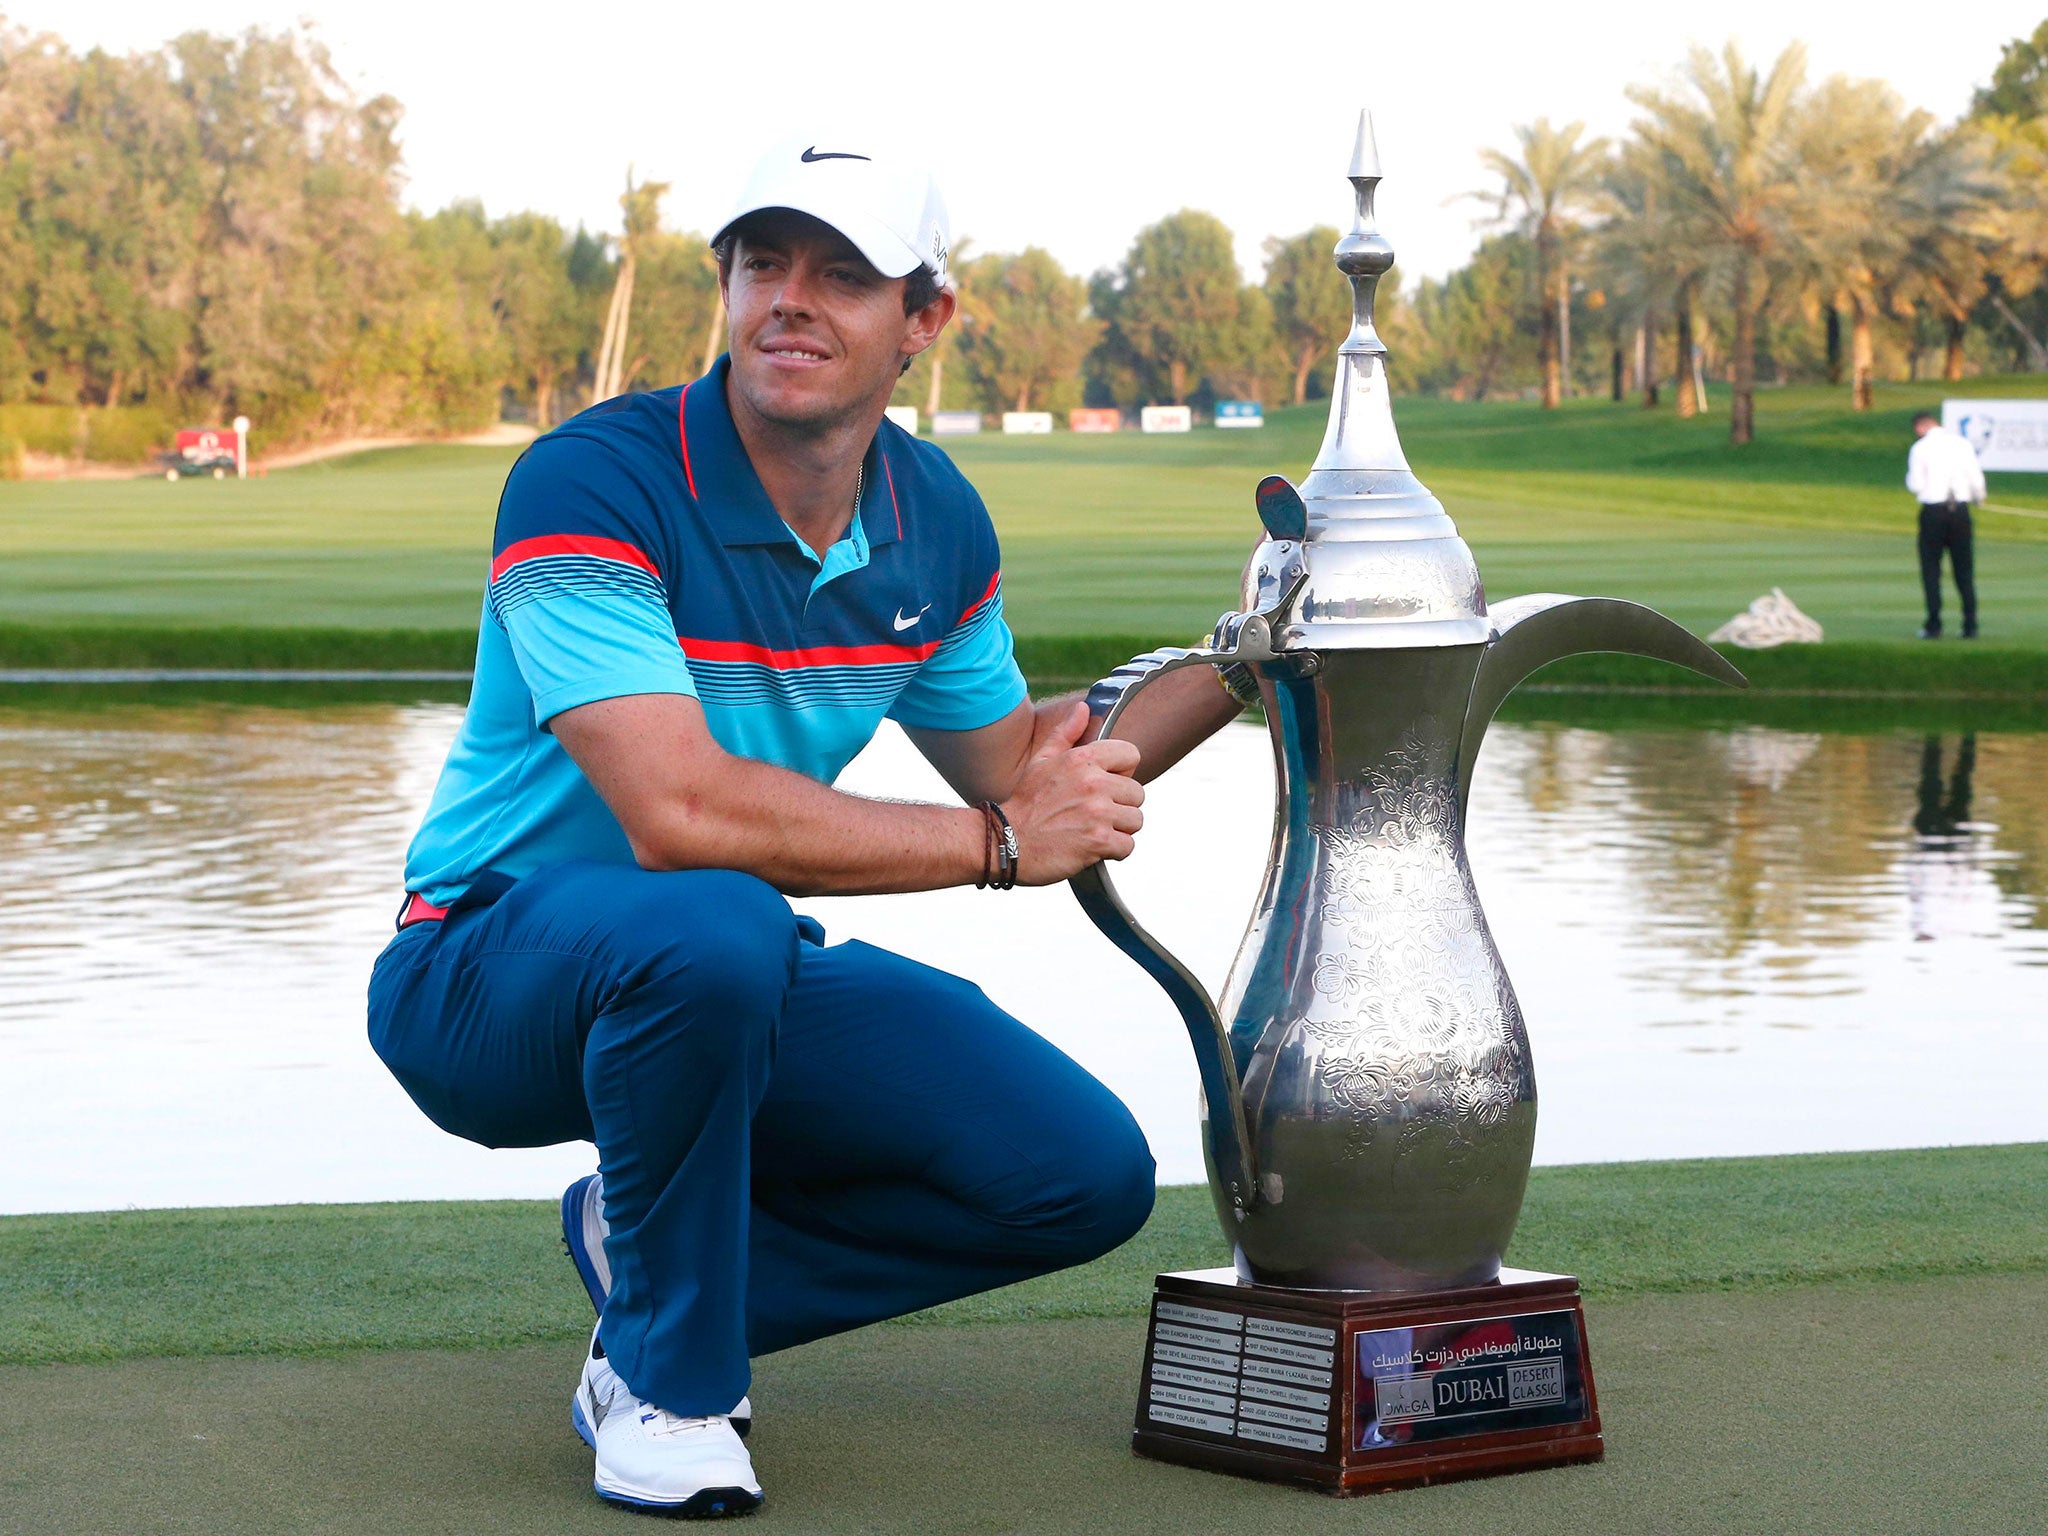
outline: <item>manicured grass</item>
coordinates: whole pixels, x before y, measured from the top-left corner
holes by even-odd
[[[1230,1531],[1256,1536],[1396,1528],[1428,1536],[1499,1527],[1544,1536],[1845,1530],[2005,1533],[2034,1525],[2048,1400],[2031,1340],[2048,1291],[2048,1144],[1873,1154],[1537,1169],[1511,1259],[1581,1273],[1609,1457],[1601,1464],[1345,1501],[1140,1461],[1127,1448],[1151,1275],[1223,1257],[1205,1189],[1170,1188],[1138,1240],[1086,1269],[757,1361],[752,1451],[770,1497],[756,1525],[792,1533]],[[0,1220],[0,1529],[175,1532],[508,1533],[616,1530],[622,1517],[589,1494],[590,1458],[568,1429],[565,1401],[588,1328],[588,1305],[557,1249],[552,1201],[24,1216]]]
[[[1754,652],[1723,649],[1751,680],[1748,690],[1732,690],[1709,678],[1639,658],[1597,654],[1553,664],[1513,695],[1502,712],[1508,718],[1710,723],[1731,720],[1841,729],[1889,728],[1939,717],[1963,728],[2036,728],[2048,717],[2048,649],[1846,642]],[[0,624],[0,669],[64,671],[90,669],[379,669],[465,671],[473,655],[476,637],[468,631],[323,628],[232,629]],[[98,706],[133,696],[164,703],[180,692],[274,703],[332,703],[359,696],[408,700],[425,686],[437,697],[464,698],[464,684],[411,679],[361,683],[183,682],[10,684],[1,703]],[[1023,635],[1017,641],[1018,660],[1037,695],[1081,688],[1155,642],[1137,635]]]
[[[2048,1145],[1537,1170],[1513,1259],[1581,1273],[1608,1455],[1603,1463],[1344,1501],[1135,1459],[1128,1448],[1151,1274],[1221,1258],[1205,1190],[1168,1189],[1147,1232],[1101,1264],[973,1303],[822,1341],[755,1362],[752,1453],[770,1499],[756,1526],[793,1534],[1233,1532],[1254,1536],[1395,1529],[1427,1536],[1506,1528],[1536,1536],[1719,1536],[1723,1532],[2005,1533],[2037,1528],[2048,1395],[2034,1341],[2048,1292]],[[588,1330],[588,1305],[555,1248],[551,1202],[11,1217],[0,1229],[0,1529],[246,1533],[549,1533],[618,1530],[623,1517],[590,1495],[590,1457],[568,1428],[566,1402]]]
[[[1919,619],[1911,505],[1900,486],[1910,410],[1939,400],[1939,386],[1887,386],[1872,414],[1847,412],[1840,391],[1766,390],[1759,398],[1760,441],[1745,451],[1727,447],[1722,413],[1692,420],[1586,400],[1549,415],[1524,402],[1473,405],[1409,398],[1398,407],[1409,454],[1477,550],[1491,593],[1554,590],[1610,593],[1652,603],[1701,632],[1774,585],[1784,587],[1840,641],[1908,638]],[[474,630],[492,512],[511,450],[434,447],[378,451],[241,483],[140,481],[0,484],[0,624]],[[952,439],[945,444],[992,506],[1005,541],[1007,610],[1020,636],[1195,636],[1234,600],[1235,573],[1255,529],[1249,491],[1263,472],[1304,473],[1322,432],[1322,407],[1273,411],[1263,432]],[[1994,644],[2048,647],[2048,520],[1984,514],[1979,521],[1979,566],[1987,635]],[[2027,476],[1993,477],[1994,501],[2048,511],[2048,487]],[[1962,387],[1974,394],[2042,393],[2042,379],[1984,379]]]
[[[556,1208],[549,1202],[475,1202],[138,1212],[0,1218],[0,1363],[112,1360],[151,1355],[322,1354],[361,1349],[500,1346],[527,1340],[567,1339],[587,1330],[587,1305],[559,1248]],[[1761,1289],[1822,1283],[2048,1271],[2048,1145],[1536,1169],[1510,1261],[1580,1275],[1590,1296]],[[1134,1242],[1095,1264],[918,1315],[897,1326],[1138,1316],[1155,1273],[1228,1262],[1205,1188],[1162,1189],[1153,1220]]]
[[[352,669],[467,670],[474,664],[477,642],[475,629],[383,629],[339,626],[191,627],[54,624],[0,624],[0,667],[24,669]]]
[[[1592,1299],[1587,1324],[1608,1454],[1604,1463],[1345,1500],[1136,1459],[1128,1449],[1143,1341],[1137,1318],[858,1332],[757,1361],[751,1388],[757,1415],[749,1446],[768,1498],[747,1529],[791,1536],[1126,1536],[1516,1533],[1520,1536],[1758,1536],[1853,1532],[1860,1536],[2009,1536],[2041,1529],[2041,1448],[2048,1429],[2048,1388],[2035,1343],[2048,1277],[2037,1274],[1724,1294]],[[372,1352],[337,1358],[250,1357],[0,1369],[0,1529],[24,1532],[190,1533],[194,1536],[552,1536],[649,1531],[590,1493],[591,1457],[568,1427],[567,1403],[582,1339],[489,1350]]]

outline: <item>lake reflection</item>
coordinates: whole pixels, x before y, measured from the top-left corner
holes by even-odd
[[[1766,728],[1617,730],[1503,724],[1492,732],[1474,789],[1470,846],[1481,893],[1528,1018],[1542,1096],[1538,1159],[1550,1162],[2048,1138],[2048,918],[2048,735],[1806,734]],[[314,1200],[551,1194],[591,1162],[585,1147],[489,1153],[435,1132],[391,1083],[364,1043],[361,1000],[369,963],[389,932],[403,850],[460,714],[457,707],[366,705],[292,710],[207,706],[0,713],[0,1211]],[[1140,1116],[1168,1182],[1200,1178],[1191,1053],[1165,999],[1054,890],[805,901],[836,940],[856,935],[963,973],[1110,1083]],[[1120,877],[1133,908],[1213,986],[1220,985],[1252,898],[1268,835],[1272,780],[1263,730],[1236,727],[1155,787],[1143,849]],[[847,788],[932,799],[944,790],[893,731],[849,769]]]

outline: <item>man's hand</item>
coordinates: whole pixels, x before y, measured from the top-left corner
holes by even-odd
[[[1046,710],[1034,738],[1034,750],[1005,809],[1017,837],[1020,885],[1052,885],[1103,859],[1123,859],[1129,855],[1142,822],[1143,787],[1135,778],[1140,756],[1138,747],[1121,739],[1078,744],[1092,722],[1084,701],[1074,700],[1062,714]]]

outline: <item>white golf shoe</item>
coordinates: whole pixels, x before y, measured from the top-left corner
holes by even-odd
[[[637,1398],[611,1367],[594,1336],[571,1407],[576,1432],[595,1450],[595,1492],[608,1501],[645,1511],[689,1518],[720,1518],[747,1514],[762,1505],[763,1493],[731,1416],[683,1417]]]
[[[603,1211],[603,1188],[601,1175],[593,1173],[574,1182],[566,1189],[561,1206],[564,1248],[573,1263],[596,1312],[602,1314],[612,1280],[603,1244],[610,1230]],[[744,1439],[750,1431],[753,1417],[750,1398],[744,1396],[729,1414],[735,1432]]]

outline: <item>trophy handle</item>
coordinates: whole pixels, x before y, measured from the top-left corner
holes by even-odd
[[[1205,1101],[1208,1150],[1220,1186],[1228,1191],[1233,1208],[1241,1219],[1254,1195],[1249,1136],[1242,1091],[1226,1028],[1216,1003],[1187,967],[1137,921],[1116,890],[1105,862],[1097,862],[1071,877],[1069,884],[1083,909],[1099,930],[1161,986],[1182,1016],[1193,1046]],[[1124,664],[1089,690],[1089,709],[1103,719],[1097,740],[1111,738],[1128,704],[1150,682],[1172,670],[1234,659],[1234,654],[1211,650],[1168,648]]]
[[[1457,805],[1461,823],[1464,819],[1473,771],[1488,724],[1509,692],[1542,666],[1571,655],[1603,651],[1638,655],[1666,661],[1736,687],[1747,688],[1747,678],[1707,643],[1656,610],[1625,600],[1538,593],[1507,600],[1489,608],[1496,633],[1481,661],[1465,716],[1457,767]]]

